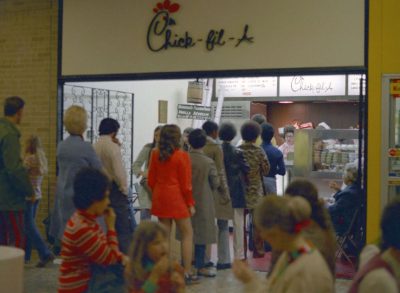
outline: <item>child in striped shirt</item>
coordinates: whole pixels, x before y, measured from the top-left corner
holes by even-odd
[[[89,288],[89,282],[92,276],[91,265],[101,265],[105,266],[120,263],[125,264],[128,259],[119,251],[118,244],[117,235],[115,231],[115,221],[116,217],[114,212],[109,206],[109,188],[110,184],[107,176],[97,169],[89,168],[83,168],[76,176],[74,182],[74,192],[73,201],[77,210],[68,221],[63,235],[61,252],[62,262],[60,269],[59,286],[58,293],[71,293],[86,292]],[[107,227],[107,234],[104,233],[96,221],[96,217],[103,216]]]
[[[184,269],[177,263],[171,263],[168,250],[168,233],[163,225],[155,222],[143,221],[135,230],[129,254],[130,260],[126,268],[126,281],[129,293],[162,293],[166,292],[173,293],[181,293],[185,292],[185,283],[183,275]]]

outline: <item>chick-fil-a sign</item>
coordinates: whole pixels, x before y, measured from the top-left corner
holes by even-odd
[[[180,7],[179,3],[173,3],[169,0],[165,0],[164,2],[159,2],[153,10],[155,14],[149,25],[147,33],[147,47],[154,52],[158,52],[174,48],[189,49],[199,45],[204,45],[207,51],[213,51],[216,47],[230,46],[237,47],[243,44],[250,44],[254,42],[254,38],[250,33],[250,28],[248,24],[245,24],[242,31],[237,35],[233,35],[229,33],[223,28],[209,30],[202,36],[195,36],[187,31],[180,35],[175,32],[173,28],[177,23],[171,15],[179,11]]]

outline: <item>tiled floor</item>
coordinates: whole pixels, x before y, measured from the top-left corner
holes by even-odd
[[[57,291],[57,279],[59,266],[55,264],[48,265],[48,267],[39,269],[31,265],[25,265],[24,287],[25,287],[24,293],[53,293]],[[223,292],[236,293],[242,292],[241,284],[235,279],[231,270],[226,270],[222,271],[218,271],[216,278],[204,278],[200,284],[188,287],[187,293],[198,293],[202,292],[213,293]],[[350,282],[346,280],[336,280],[336,292],[341,293],[347,292]],[[262,277],[266,273],[259,273]]]

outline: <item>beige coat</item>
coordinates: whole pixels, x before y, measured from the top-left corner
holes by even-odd
[[[201,151],[195,150],[191,150],[189,154],[190,156],[192,167],[192,185],[193,197],[195,201],[195,206],[196,212],[191,218],[193,229],[193,240],[194,244],[211,244],[216,242],[215,212],[213,191],[217,189],[219,185],[219,179],[215,163]]]
[[[214,140],[210,137],[207,137],[207,142],[203,150],[206,155],[213,160],[216,166],[219,178],[220,184],[219,188],[214,192],[214,200],[216,216],[217,219],[228,220],[233,218],[233,210],[230,198],[229,191],[227,183],[226,175],[224,166],[223,153],[221,146]]]
[[[334,292],[334,280],[326,263],[318,250],[314,250],[311,252],[300,256],[293,262],[288,265],[288,255],[286,252],[281,255],[271,275],[267,280],[259,278],[255,276],[253,280],[245,285],[245,292],[252,293],[259,293],[263,292],[274,293],[330,293]]]

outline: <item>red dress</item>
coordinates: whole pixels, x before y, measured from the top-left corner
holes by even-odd
[[[175,150],[174,152],[168,160],[161,162],[159,159],[159,150],[152,151],[148,174],[148,184],[152,191],[152,207],[151,211],[153,215],[162,218],[168,218],[181,219],[190,217],[189,207],[194,205],[194,201],[192,195],[192,183],[191,164],[189,154],[179,149]]]

